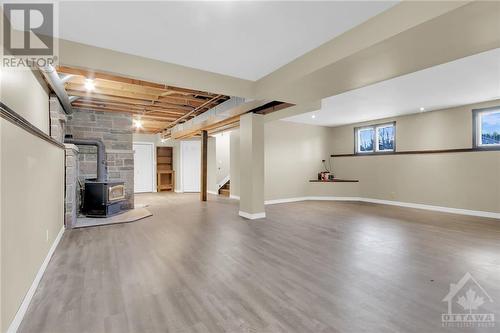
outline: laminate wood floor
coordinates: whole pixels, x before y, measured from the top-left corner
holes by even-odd
[[[250,221],[239,217],[237,201],[209,196],[209,203],[200,203],[198,195],[162,193],[136,196],[137,203],[148,203],[153,216],[133,223],[66,231],[49,265],[19,330],[20,333],[127,332],[266,332],[270,333],[343,332],[498,332],[500,328],[500,221],[496,220],[363,203],[312,201],[266,206],[267,219]],[[493,304],[485,299],[480,312],[497,314],[496,328],[472,329],[441,327],[441,314],[447,312],[447,304],[441,301],[449,291],[449,284],[457,282],[469,271],[494,300]]]

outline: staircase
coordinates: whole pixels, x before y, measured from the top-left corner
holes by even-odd
[[[230,195],[230,180],[228,180],[221,188],[220,186],[219,192],[218,190],[219,195],[229,197]]]

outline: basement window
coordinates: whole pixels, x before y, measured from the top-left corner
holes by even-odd
[[[357,154],[383,153],[394,152],[395,150],[395,122],[391,123],[387,123],[355,128],[355,150]]]
[[[500,149],[500,107],[496,107],[494,108],[490,108],[477,110],[473,110],[473,116],[474,148],[487,148]]]

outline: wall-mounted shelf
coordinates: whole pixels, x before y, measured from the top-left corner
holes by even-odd
[[[385,155],[389,156],[394,155],[399,155],[422,154],[431,154],[454,153],[475,152],[496,151],[500,150],[500,147],[496,146],[496,147],[471,148],[450,149],[438,150],[428,150],[406,151],[384,152],[367,153],[349,154],[333,154],[329,156],[334,157],[357,157],[376,156],[380,156]]]
[[[324,183],[328,183],[345,182],[359,182],[359,180],[340,179],[334,179],[332,180],[309,180],[309,182]]]

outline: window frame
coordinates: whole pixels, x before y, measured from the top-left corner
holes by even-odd
[[[375,137],[374,139],[375,134],[375,130],[373,126],[363,126],[365,127],[361,127],[355,128],[355,148],[356,154],[371,154],[375,152]],[[367,129],[373,129],[372,139],[373,143],[373,150],[369,151],[359,151],[359,147],[358,143],[360,138],[359,138],[361,130],[362,131]]]
[[[392,154],[396,152],[396,122],[394,121],[392,122],[386,122],[363,126],[357,127],[354,128],[354,151],[356,155],[377,155]],[[379,140],[378,139],[378,129],[380,128],[389,127],[392,126],[394,131],[393,148],[392,150],[379,150],[378,147]],[[359,139],[359,135],[360,131],[367,129],[373,129],[373,146],[374,144],[373,150],[369,151],[359,151],[359,147],[358,145]]]
[[[491,107],[478,109],[473,109],[472,112],[472,145],[474,149],[485,150],[500,150],[500,144],[481,144],[481,134],[482,126],[481,118],[483,114],[500,113],[500,106]]]

